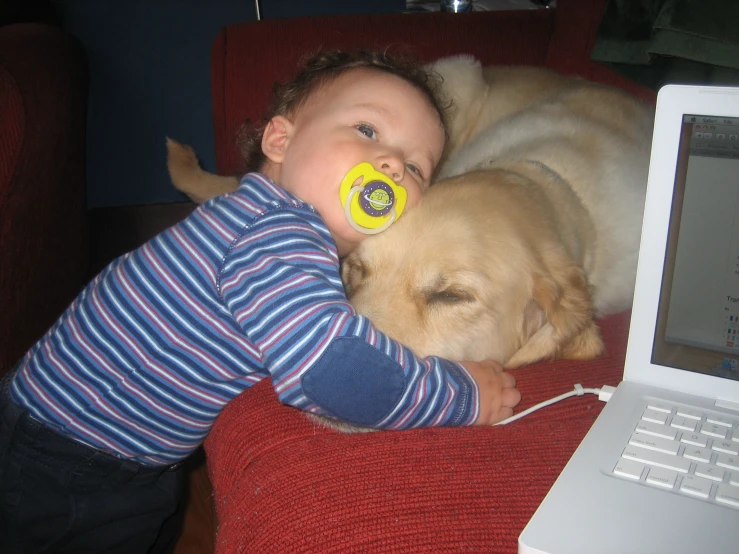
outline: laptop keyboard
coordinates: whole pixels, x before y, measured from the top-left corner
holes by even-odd
[[[722,414],[707,412],[655,400],[650,400],[613,470],[614,475],[640,482],[646,485],[729,507],[739,510],[739,417],[733,418]]]

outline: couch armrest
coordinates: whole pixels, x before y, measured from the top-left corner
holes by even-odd
[[[221,413],[205,443],[218,520],[216,554],[242,552],[307,554],[329,552],[444,553],[461,552],[515,554],[519,534],[604,406],[593,394],[572,398],[536,412],[508,426],[424,429],[344,435],[313,424],[299,410],[281,404],[267,379],[233,400]],[[625,311],[600,321],[607,354],[591,361],[557,360],[514,370],[523,398],[519,411],[572,389],[575,382],[587,387],[618,384],[622,374],[630,313]]]
[[[0,374],[4,373],[51,325],[78,292],[85,279],[88,254],[84,171],[85,123],[88,76],[84,52],[76,40],[56,27],[44,24],[13,24],[0,27],[0,345]]]
[[[480,12],[453,15],[442,13],[365,15],[277,19],[233,24],[222,29],[215,42],[212,54],[212,81],[215,145],[218,173],[235,174],[242,172],[241,157],[236,146],[236,136],[240,125],[247,119],[260,123],[270,97],[273,83],[283,81],[291,76],[303,56],[319,49],[368,47],[406,52],[423,61],[431,61],[440,57],[464,53],[474,55],[485,64],[544,65],[553,28],[554,15],[550,10]]]

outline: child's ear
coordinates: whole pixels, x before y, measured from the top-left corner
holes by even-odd
[[[261,145],[264,155],[272,162],[277,164],[281,163],[284,157],[287,145],[292,134],[293,124],[288,119],[283,116],[274,116],[267,124],[264,131]]]

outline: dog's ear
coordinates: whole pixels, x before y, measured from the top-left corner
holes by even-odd
[[[547,265],[550,271],[548,273],[538,272],[534,274],[532,292],[532,297],[524,312],[522,333],[525,343],[506,363],[506,367],[512,368],[534,363],[541,360],[562,357],[574,359],[590,359],[600,354],[603,349],[603,343],[593,317],[593,309],[589,286],[584,270],[562,252],[555,254]]]
[[[594,358],[604,352],[604,346],[598,326],[592,321],[585,329],[563,345],[560,352],[559,357],[567,359],[573,359],[588,360]]]
[[[438,59],[425,67],[440,76],[442,80],[440,93],[446,101],[452,101],[461,109],[473,98],[486,88],[481,62],[470,55],[456,55]]]
[[[443,111],[444,121],[449,135],[445,151],[445,156],[457,149],[463,141],[463,136],[467,125],[479,108],[479,98],[484,97],[486,86],[481,62],[469,55],[457,55],[439,59],[425,67],[441,77],[441,85],[437,93],[445,107]]]
[[[520,344],[526,344],[546,323],[546,314],[540,305],[532,298],[527,301],[523,314],[523,318],[520,331]]]

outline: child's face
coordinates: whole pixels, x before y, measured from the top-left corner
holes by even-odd
[[[345,256],[367,236],[353,229],[347,220],[339,195],[340,184],[350,169],[362,162],[368,162],[406,189],[408,194],[407,207],[414,207],[430,184],[430,178],[441,156],[444,144],[444,133],[440,118],[423,93],[399,77],[376,70],[362,68],[348,71],[332,82],[318,89],[292,120],[279,116],[272,119],[266,128],[262,146],[269,161],[266,172],[281,186],[316,208],[325,221],[337,244],[340,256]]]

